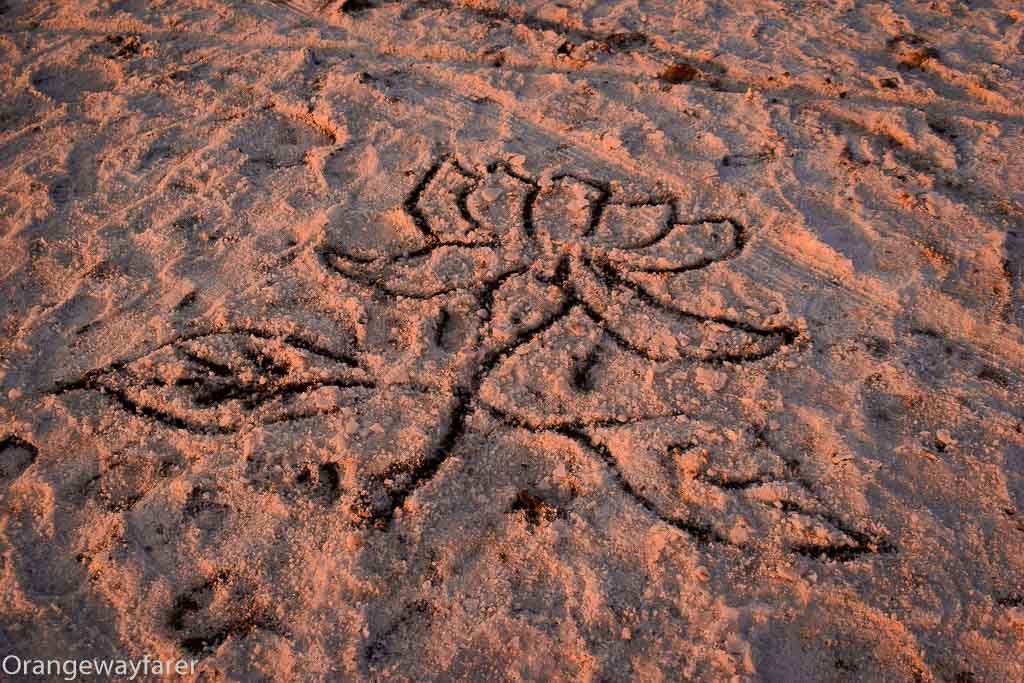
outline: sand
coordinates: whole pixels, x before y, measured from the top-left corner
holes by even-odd
[[[542,1],[5,0],[0,14],[0,654],[39,659],[151,658],[199,660],[193,680],[1002,681],[1024,680],[1024,19],[1017,2],[770,3],[643,0]]]

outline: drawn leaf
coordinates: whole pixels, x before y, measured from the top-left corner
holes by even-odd
[[[797,471],[796,466],[783,460],[775,451],[749,432],[741,434],[693,419],[681,418],[589,430],[588,445],[599,451],[623,479],[625,489],[662,520],[686,530],[703,529],[705,538],[743,547],[781,547],[798,554],[831,560],[849,560],[864,554],[887,552],[892,549],[882,540],[838,518]]]
[[[62,391],[90,389],[104,392],[128,409],[171,426],[202,433],[227,433],[236,431],[248,423],[273,423],[337,410],[338,406],[363,396],[373,383],[367,374],[349,357],[320,348],[294,336],[274,336],[255,330],[238,330],[178,338],[141,357],[88,375],[80,381],[62,387]]]

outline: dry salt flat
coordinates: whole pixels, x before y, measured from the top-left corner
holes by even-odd
[[[422,0],[3,1],[0,18],[0,651],[28,658],[196,658],[196,680],[404,680],[1007,681],[1024,679],[1024,17],[1017,2],[743,2]]]

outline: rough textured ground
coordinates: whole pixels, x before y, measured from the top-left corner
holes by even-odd
[[[1017,2],[669,2],[660,0],[247,2],[223,0],[3,2],[0,13],[0,651],[35,657],[198,656],[202,680],[515,680],[1006,681],[1024,679],[1024,17]]]

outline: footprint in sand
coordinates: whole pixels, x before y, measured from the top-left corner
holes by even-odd
[[[121,79],[114,67],[92,66],[61,67],[43,67],[37,70],[31,75],[30,82],[34,89],[58,102],[71,103],[79,100],[86,94],[111,90]]]

